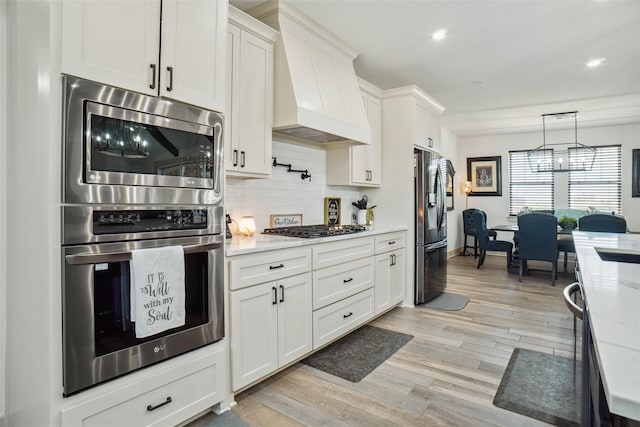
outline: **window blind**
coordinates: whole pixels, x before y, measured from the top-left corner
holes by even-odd
[[[568,183],[568,207],[574,209],[585,209],[593,206],[597,211],[621,213],[621,145],[611,145],[609,146],[598,146],[592,168],[588,171],[575,171],[569,172]]]
[[[554,197],[554,180],[552,172],[532,172],[530,168],[527,156],[527,151],[509,151],[509,215],[516,215],[525,206],[535,210],[552,210]]]

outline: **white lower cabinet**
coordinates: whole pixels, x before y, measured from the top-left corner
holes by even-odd
[[[375,243],[375,314],[377,315],[385,311],[403,301],[406,282],[406,247],[405,249],[406,236],[406,232],[395,232],[376,236]]]
[[[313,316],[314,322],[314,349],[319,347],[329,342],[371,319],[374,315],[374,293],[372,288],[351,296],[340,301],[315,311]]]
[[[375,286],[375,315],[379,314],[399,303],[404,299],[404,291],[406,280],[406,266],[405,249],[400,249],[395,251],[375,256],[375,275],[376,279]]]
[[[222,344],[212,344],[209,348],[201,349],[154,367],[146,368],[145,372],[154,371],[149,376],[141,371],[125,377],[123,385],[114,387],[112,383],[100,387],[103,391],[93,389],[71,397],[61,412],[61,427],[159,426],[175,426],[204,411],[225,399],[227,391],[227,382],[226,355]],[[160,367],[170,365],[166,369]]]
[[[231,292],[231,334],[232,364],[232,387],[235,391],[265,376],[279,368],[299,358],[312,350],[312,293],[311,274],[307,273],[246,288]]]

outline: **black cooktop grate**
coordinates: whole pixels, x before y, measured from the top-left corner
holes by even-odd
[[[320,225],[294,226],[290,227],[272,228],[264,229],[263,234],[282,235],[280,236],[307,238],[322,237],[335,236],[360,232],[365,231],[365,227],[361,225],[334,225],[330,226],[322,224]]]

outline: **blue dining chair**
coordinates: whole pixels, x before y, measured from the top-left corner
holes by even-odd
[[[609,232],[612,233],[627,233],[627,227],[625,217],[609,214],[597,213],[595,214],[586,215],[578,219],[578,230],[583,231]]]
[[[487,217],[485,212],[479,209],[470,208],[463,211],[464,248],[463,249],[463,254],[466,255],[466,249],[471,246],[467,245],[468,236],[474,237],[474,258],[478,257],[478,234],[476,230],[476,221],[473,215],[475,213],[479,213],[482,215],[485,225]],[[497,232],[493,230],[487,230],[490,237],[495,240],[497,236]]]
[[[483,211],[476,210],[478,211],[472,213],[472,219],[475,225],[476,236],[478,244],[479,256],[477,267],[479,269],[484,262],[487,251],[500,251],[506,253],[507,261],[507,270],[510,266],[512,261],[513,243],[508,241],[490,239],[490,230],[487,229],[486,222],[486,216]]]
[[[519,280],[521,283],[526,261],[530,260],[547,261],[552,263],[552,285],[555,286],[555,282],[557,275],[557,261],[559,254],[557,239],[557,219],[553,214],[532,212],[518,216],[518,228]]]

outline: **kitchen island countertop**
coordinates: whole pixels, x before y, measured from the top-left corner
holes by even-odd
[[[574,232],[573,234],[582,280],[582,290],[588,310],[591,331],[603,385],[610,411],[615,414],[640,421],[640,264],[602,261],[594,248],[612,248],[640,252],[640,235],[629,234]]]
[[[263,234],[255,234],[252,236],[242,236],[234,235],[233,238],[226,240],[225,250],[226,256],[234,256],[265,251],[297,247],[333,241],[357,238],[399,231],[406,231],[408,227],[400,226],[394,226],[374,225],[361,232],[342,235],[338,235],[316,238],[302,238]]]

